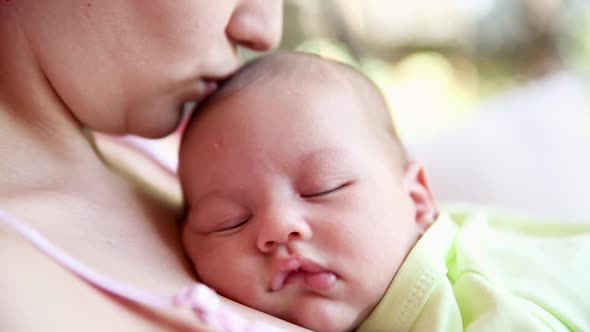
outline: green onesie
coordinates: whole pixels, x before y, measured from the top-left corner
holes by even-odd
[[[395,331],[494,331],[590,331],[590,222],[582,223],[551,222],[511,216],[493,211],[458,211],[442,213],[438,220],[430,227],[413,248],[378,305],[356,331],[362,332]]]

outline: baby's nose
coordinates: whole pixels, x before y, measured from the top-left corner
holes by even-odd
[[[296,241],[306,241],[312,238],[312,231],[308,222],[299,215],[295,214],[288,215],[286,214],[279,214],[275,216],[267,216],[261,222],[257,243],[259,250],[265,253],[269,253],[276,249],[276,247]]]

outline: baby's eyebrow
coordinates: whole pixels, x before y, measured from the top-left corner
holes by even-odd
[[[222,200],[228,199],[229,194],[224,190],[219,190],[221,189],[217,188],[214,190],[198,196],[194,198],[191,202],[192,204],[191,209],[196,209],[205,202],[209,201]]]
[[[315,164],[324,164],[328,166],[335,164],[341,165],[345,165],[349,163],[349,153],[343,149],[339,147],[325,147],[304,154],[298,157],[295,161],[294,165],[298,168],[306,164],[314,163]]]

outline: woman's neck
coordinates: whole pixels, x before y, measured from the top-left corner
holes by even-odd
[[[18,116],[19,110],[10,109],[2,104],[0,108],[0,169],[0,195],[13,194],[25,191],[31,191],[47,189],[52,190],[65,185],[77,174],[77,170],[85,169],[87,172],[104,167],[89,141],[82,132],[47,118],[40,118],[35,121],[29,121]],[[25,109],[20,112],[26,113]]]
[[[19,192],[53,188],[67,184],[69,179],[76,174],[76,170],[84,169],[88,172],[95,168],[104,168],[90,141],[77,122],[49,84],[37,61],[25,35],[19,28],[18,23],[7,8],[0,8],[0,38],[3,42],[3,48],[0,57],[0,196]]]
[[[2,43],[0,54],[0,209],[32,227],[59,247],[97,270],[130,283],[157,290],[160,285],[177,287],[188,281],[190,274],[180,246],[176,227],[172,221],[179,209],[179,204],[170,207],[156,195],[107,166],[95,149],[93,143],[48,82],[34,52],[7,4],[19,5],[20,1],[0,2],[0,39]],[[0,224],[0,243],[5,229]]]

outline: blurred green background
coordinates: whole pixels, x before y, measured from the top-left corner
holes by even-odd
[[[389,104],[399,133],[411,156],[425,165],[439,202],[465,202],[489,205],[568,220],[590,220],[590,206],[587,199],[590,186],[590,39],[590,0],[284,0],[284,32],[280,49],[308,51],[352,64],[372,78],[383,92]],[[127,143],[159,161],[173,174],[176,170],[179,135],[171,135],[165,139],[153,140],[125,137]],[[240,48],[241,55],[247,59],[260,55]]]
[[[284,37],[280,48],[286,50],[300,50],[319,54],[353,64],[376,82],[388,100],[401,136],[407,141],[428,139],[467,122],[479,110],[478,106],[482,101],[562,71],[573,72],[587,76],[590,72],[590,0],[584,0],[364,0],[285,0],[285,12]],[[245,57],[256,56],[246,51]]]

